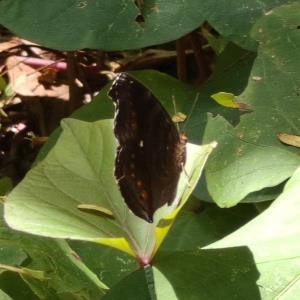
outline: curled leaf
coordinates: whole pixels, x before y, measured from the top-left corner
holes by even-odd
[[[108,209],[104,207],[92,204],[80,204],[76,206],[78,207],[77,208],[83,211],[92,212],[97,212],[104,215],[108,217],[113,217],[113,213]]]

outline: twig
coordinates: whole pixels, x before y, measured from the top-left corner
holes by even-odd
[[[182,81],[186,81],[187,79],[187,68],[186,55],[185,50],[186,50],[183,37],[180,39],[176,41],[177,60],[177,75],[178,79]]]
[[[195,31],[191,33],[190,34],[189,36],[191,43],[193,49],[196,62],[196,63],[198,67],[198,73],[199,81],[202,82],[208,77],[210,73],[210,69],[207,62],[206,61],[204,53],[202,47],[201,42],[199,38],[198,33]]]
[[[69,113],[73,112],[75,109],[79,108],[82,104],[82,91],[78,85],[76,84],[76,80],[78,72],[77,60],[74,52],[68,52],[67,55],[67,71],[69,86],[69,103],[68,107]]]

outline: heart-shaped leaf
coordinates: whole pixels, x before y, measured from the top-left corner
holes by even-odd
[[[300,131],[299,113],[300,109],[299,92],[300,81],[299,77],[300,63],[299,56],[300,36],[298,27],[300,6],[299,2],[277,8],[262,17],[253,28],[252,35],[259,43],[258,54],[252,69],[247,86],[243,93],[238,97],[240,101],[249,105],[253,111],[242,116],[238,125],[234,127],[221,117],[210,117],[207,124],[205,139],[209,140],[217,140],[219,147],[213,154],[206,168],[206,177],[209,191],[214,200],[222,207],[229,207],[235,205],[249,194],[267,187],[276,186],[291,176],[299,164],[299,149],[282,144],[276,136],[281,132],[287,132],[291,134],[298,135]]]
[[[299,278],[300,274],[300,246],[299,242],[300,230],[300,168],[298,168],[286,185],[283,192],[273,203],[273,204],[260,215],[244,226],[230,235],[206,248],[217,248],[247,246],[251,250],[258,269],[261,274],[258,283],[261,290],[262,299],[273,299],[277,298],[288,299],[297,299],[299,295],[300,282]]]
[[[181,201],[179,208],[165,206],[156,211],[154,223],[149,223],[131,213],[121,196],[113,174],[116,149],[116,142],[113,135],[112,120],[106,120],[90,123],[72,119],[68,119],[62,122],[63,131],[59,139],[47,156],[30,171],[22,182],[13,190],[5,204],[5,217],[8,224],[15,229],[35,234],[51,237],[77,239],[95,241],[120,249],[134,256],[138,257],[142,264],[147,264],[154,254],[168,231],[173,220],[180,208],[184,204],[198,180],[205,161],[215,145],[198,146],[191,144],[187,144],[187,163],[179,181],[177,197]],[[164,222],[160,220],[166,218],[170,221]],[[92,210],[82,208],[97,208]]]
[[[48,47],[69,50],[81,48],[93,48],[105,50],[112,50],[133,49],[175,40],[197,28],[206,20],[222,35],[246,48],[256,49],[256,42],[250,38],[249,33],[252,26],[260,16],[267,13],[276,6],[289,2],[288,0],[260,0],[244,2],[244,0],[191,0],[187,2],[179,0],[133,1],[111,0],[106,2],[99,0],[90,1],[78,0],[53,0],[49,2],[34,0],[8,0],[0,2],[0,15],[2,24],[23,37]]]

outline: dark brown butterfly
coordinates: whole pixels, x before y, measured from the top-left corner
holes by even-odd
[[[115,79],[109,92],[109,96],[113,99],[116,108],[114,122],[114,132],[119,144],[117,151],[115,165],[115,175],[122,195],[127,205],[134,214],[149,222],[153,222],[153,215],[156,210],[165,204],[171,205],[176,195],[178,180],[186,159],[186,137],[178,132],[176,127],[169,115],[160,103],[150,91],[139,82],[126,73],[120,73]]]

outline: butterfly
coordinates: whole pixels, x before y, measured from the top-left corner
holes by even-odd
[[[171,205],[176,195],[178,181],[186,160],[186,145],[187,139],[185,135],[179,133],[174,123],[167,112],[156,97],[142,84],[127,73],[119,73],[115,79],[108,94],[112,99],[115,105],[114,128],[114,133],[119,144],[117,148],[115,163],[115,176],[122,195],[129,209],[137,216],[151,223],[153,222],[153,216],[156,210],[166,204]]]

